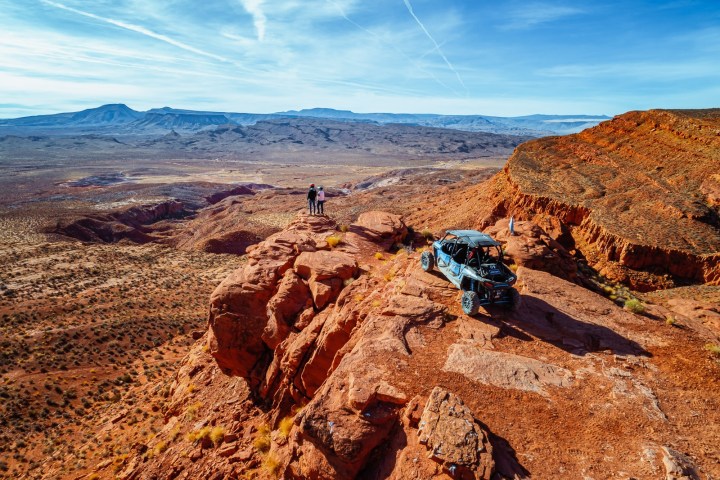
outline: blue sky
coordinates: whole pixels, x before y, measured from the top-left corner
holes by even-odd
[[[164,106],[222,111],[267,112],[316,107],[327,107],[365,112],[417,112],[455,114],[519,115],[536,113],[561,114],[616,114],[635,109],[720,107],[720,0],[621,1],[397,0],[0,0],[0,118],[78,110],[108,103],[125,103],[138,110]]]

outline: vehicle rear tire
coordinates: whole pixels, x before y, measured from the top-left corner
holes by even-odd
[[[521,297],[518,291],[514,287],[509,289],[510,300],[507,305],[510,310],[515,311],[520,307],[521,303]]]
[[[421,254],[420,261],[422,269],[427,272],[431,271],[434,266],[434,255],[430,251],[426,251]]]
[[[461,301],[462,308],[464,313],[471,316],[477,314],[480,306],[480,298],[477,292],[473,291],[464,291]]]

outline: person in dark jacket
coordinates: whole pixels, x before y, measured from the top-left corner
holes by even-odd
[[[314,184],[311,184],[307,195],[309,211],[309,214],[312,215],[316,213],[317,208],[316,203],[317,191]]]

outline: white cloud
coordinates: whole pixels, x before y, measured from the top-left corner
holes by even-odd
[[[165,35],[159,34],[140,26],[117,20],[100,16],[95,14],[80,10],[49,0],[41,0],[44,4],[89,18],[103,22],[153,38],[190,52],[217,60],[226,62],[227,59],[209,52],[204,51],[182,42],[173,39]]]
[[[262,8],[263,0],[240,0],[240,1],[247,12],[252,15],[255,28],[257,33],[257,37],[259,41],[264,41],[265,35],[267,20]]]
[[[716,77],[720,72],[720,68],[716,62],[702,61],[686,61],[682,62],[633,62],[594,64],[580,64],[558,65],[538,70],[536,73],[541,76],[556,78],[579,79],[586,78],[590,79],[607,78],[632,78],[646,82],[652,82],[710,77]]]
[[[540,24],[552,22],[566,17],[584,13],[583,9],[544,3],[523,4],[509,12],[509,17],[507,22],[500,28],[509,30],[530,28]]]

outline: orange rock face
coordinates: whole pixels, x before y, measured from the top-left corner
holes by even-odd
[[[340,308],[348,294],[340,295],[346,283],[356,277],[358,266],[355,257],[343,250],[359,251],[368,249],[370,241],[360,235],[350,232],[336,250],[317,250],[329,247],[325,239],[334,232],[335,224],[329,218],[299,215],[297,220],[287,228],[250,249],[246,265],[240,268],[217,288],[211,298],[209,350],[224,371],[247,379],[258,388],[263,396],[274,398],[276,403],[282,405],[312,394],[325,378],[337,351],[346,341],[357,319],[351,313]],[[368,212],[362,225],[352,225],[352,231],[372,232],[372,238],[381,242],[398,240],[406,230],[399,217],[381,212]],[[322,310],[337,298],[338,306]],[[302,370],[298,371],[302,359],[307,361]],[[311,353],[310,347],[314,347],[314,354],[308,358],[303,358]]]
[[[285,230],[274,235],[255,247],[247,256],[247,263],[221,283],[212,295],[209,320],[210,330],[208,341],[209,349],[221,368],[228,373],[250,379],[252,383],[258,383],[271,357],[271,352],[263,340],[263,334],[268,324],[267,306],[273,297],[284,274],[291,269],[300,250],[314,250],[316,242],[334,230],[334,222],[324,217],[303,218]],[[273,345],[281,340],[287,328],[287,314],[296,310],[295,306],[286,305],[297,300],[286,301],[282,298],[309,291],[293,282],[293,277],[289,276],[279,292],[280,297],[274,301],[272,305],[283,306],[273,318],[273,323],[265,336]]]
[[[678,282],[720,283],[720,217],[718,200],[720,163],[720,109],[697,111],[664,111],[630,112],[575,135],[543,138],[525,143],[518,147],[505,168],[490,183],[470,188],[457,200],[465,204],[463,209],[437,207],[411,216],[410,223],[435,225],[433,218],[444,218],[444,226],[485,228],[514,214],[516,220],[531,220],[569,250],[577,250],[603,274],[640,290],[648,290],[671,286]]]
[[[514,223],[514,234],[510,235],[508,218],[499,221],[493,226],[484,231],[503,244],[504,256],[516,265],[538,270],[546,271],[562,278],[573,281],[577,279],[577,265],[575,260],[560,243],[548,235],[542,228],[530,221],[519,221]]]
[[[606,477],[609,472],[645,479],[702,468],[714,477],[718,472],[714,447],[720,439],[720,407],[714,386],[719,371],[717,361],[702,345],[718,337],[707,337],[712,310],[680,330],[654,318],[637,315],[569,280],[571,272],[562,268],[563,249],[537,224],[518,220],[516,237],[498,235],[515,254],[521,305],[513,310],[489,308],[472,317],[462,314],[459,291],[440,274],[421,270],[418,251],[402,249],[376,256],[387,240],[368,236],[364,227],[349,224],[347,232],[339,232],[324,218],[300,216],[288,228],[251,249],[248,260],[214,292],[206,349],[199,343],[183,363],[168,392],[164,429],[122,462],[121,478],[224,478],[351,479],[356,478],[421,479],[558,478]],[[322,305],[310,282],[338,281],[338,290]],[[328,234],[343,237],[334,249],[326,251]],[[557,275],[527,267],[557,269]],[[393,222],[387,214],[372,215]]]

